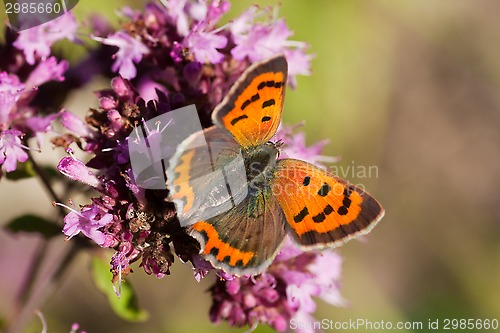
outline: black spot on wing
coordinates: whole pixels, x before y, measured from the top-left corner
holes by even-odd
[[[308,176],[306,176],[303,181],[303,185],[306,186],[308,186],[310,183],[310,177]]]
[[[219,251],[219,249],[215,247],[212,247],[210,251],[210,255],[211,254],[216,257],[218,255]]]
[[[233,126],[238,122],[241,120],[248,118],[248,116],[246,115],[242,115],[238,117],[233,119],[231,122],[231,126],[232,124]],[[242,108],[243,110],[243,105]]]
[[[242,110],[244,110],[247,106],[251,104],[251,101],[249,100],[247,100],[242,104],[241,109]]]
[[[312,218],[314,222],[318,223],[323,222],[326,218],[325,214],[323,212],[316,215],[312,217],[314,218]]]
[[[349,197],[344,197],[343,202],[343,206],[346,206],[344,207],[349,208],[351,204],[351,199],[347,198]]]
[[[327,183],[324,183],[323,185],[318,192],[318,196],[319,195],[323,197],[325,197],[329,192],[331,188],[330,187]]]
[[[254,95],[251,97],[251,102],[254,102],[260,99],[260,95],[258,93]]]
[[[272,118],[269,116],[264,116],[261,120],[262,122],[266,122],[271,120]]]
[[[264,102],[263,101],[262,108],[270,107],[269,106],[275,105],[275,101],[274,99],[270,99],[268,100]]]
[[[247,107],[252,103],[255,102],[260,99],[260,95],[258,93],[254,95],[249,99],[242,103],[241,108],[241,110],[243,110]]]
[[[283,82],[276,82],[272,80],[268,81],[264,81],[259,84],[257,88],[260,90],[264,89],[265,87],[272,88],[280,88],[283,86]]]
[[[342,207],[339,207],[338,211],[337,211],[339,215],[346,215],[348,213],[348,209],[344,206],[340,206]]]
[[[331,206],[332,205],[328,205],[324,208],[323,212],[326,216],[327,215],[331,214],[334,210]]]
[[[301,210],[301,212],[295,216],[294,217],[294,221],[297,223],[302,222],[305,217],[309,214],[308,209],[309,208],[305,207]]]

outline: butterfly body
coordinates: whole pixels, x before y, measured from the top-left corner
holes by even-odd
[[[253,147],[247,149],[243,149],[242,154],[244,158],[244,161],[249,190],[251,193],[260,191],[261,190],[269,190],[270,184],[269,182],[273,175],[276,165],[276,159],[278,155],[278,150],[272,142],[261,146]]]
[[[384,210],[376,200],[363,190],[328,172],[307,162],[288,158],[278,160],[279,143],[270,142],[281,120],[287,75],[287,62],[283,56],[278,56],[251,66],[234,85],[226,97],[216,108],[213,113],[214,126],[195,134],[180,146],[167,171],[168,185],[179,216],[189,228],[191,235],[199,241],[201,246],[200,254],[211,262],[213,266],[235,275],[252,275],[261,273],[269,266],[277,254],[287,235],[299,246],[305,250],[318,250],[340,246],[347,241],[370,231],[384,215]],[[210,156],[205,156],[200,148],[205,141],[210,150]],[[223,175],[224,182],[215,181],[217,175]]]

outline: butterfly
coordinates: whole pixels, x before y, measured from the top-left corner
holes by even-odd
[[[200,254],[215,267],[237,276],[260,274],[270,265],[282,246],[287,235],[303,250],[318,250],[337,247],[358,236],[368,233],[383,217],[385,211],[375,199],[363,190],[327,171],[307,162],[290,158],[278,159],[280,143],[271,142],[281,121],[286,87],[288,66],[285,57],[280,55],[252,65],[244,72],[212,114],[214,126],[192,135],[180,145],[167,170],[167,185],[170,191],[170,198],[175,204],[181,224],[187,226],[189,233],[201,244]]]

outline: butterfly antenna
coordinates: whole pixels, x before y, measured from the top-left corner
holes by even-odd
[[[284,141],[281,139],[280,138],[277,142],[273,143],[274,147],[278,150],[278,158],[279,156],[282,152],[283,151],[282,146],[284,145]]]

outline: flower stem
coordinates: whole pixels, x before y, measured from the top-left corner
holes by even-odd
[[[11,318],[10,325],[7,326],[6,333],[20,333],[24,332],[26,326],[33,317],[37,308],[54,292],[64,274],[72,261],[78,253],[80,248],[76,242],[71,242],[67,249],[66,247],[56,260],[50,264],[50,270],[43,276],[39,278],[39,282],[30,294],[30,296],[23,305],[22,309]]]
[[[31,153],[31,152],[28,151],[28,157],[37,175],[45,189],[48,193],[54,202],[62,202],[62,201],[53,189],[49,179],[46,174],[44,170],[41,168],[33,157]],[[63,207],[59,207],[59,213],[61,217],[65,217],[65,212]]]
[[[24,328],[29,322],[36,310],[55,289],[57,283],[61,278],[80,248],[79,242],[74,242],[60,254],[56,260],[51,262],[47,259],[49,244],[47,240],[43,239],[36,251],[29,269],[27,273],[27,279],[21,287],[20,291],[16,300],[15,310],[7,327],[6,333],[18,333],[23,332]],[[52,201],[61,202],[61,200],[53,188],[44,170],[38,164],[28,151],[28,156],[33,168]],[[50,271],[43,276],[39,274],[43,265],[50,265]],[[64,217],[65,212],[63,207],[58,207],[60,218]]]

